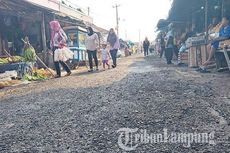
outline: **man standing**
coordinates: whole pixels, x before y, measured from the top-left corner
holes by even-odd
[[[149,49],[150,43],[147,37],[146,37],[144,42],[143,43],[144,52],[144,56],[148,56],[149,52]]]

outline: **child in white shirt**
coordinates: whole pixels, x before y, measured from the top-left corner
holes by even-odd
[[[102,56],[102,60],[104,71],[106,68],[105,67],[107,64],[108,68],[109,69],[110,69],[109,60],[110,56],[109,52],[110,48],[109,45],[105,44],[102,44],[102,51],[101,49]]]

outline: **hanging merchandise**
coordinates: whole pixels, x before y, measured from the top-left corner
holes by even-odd
[[[23,40],[25,45],[24,46],[24,61],[27,62],[35,62],[36,60],[36,54],[35,50],[31,44],[30,43],[28,37],[25,37],[25,40]]]

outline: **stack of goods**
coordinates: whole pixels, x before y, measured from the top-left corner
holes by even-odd
[[[19,56],[12,56],[8,57],[0,58],[0,73],[5,73],[7,71],[17,71],[18,68],[21,63],[23,62],[24,58]]]
[[[0,81],[0,89],[11,86],[16,85],[21,83],[21,81],[19,80],[11,80],[7,81]]]
[[[195,37],[191,37],[186,40],[186,47],[188,47],[188,48],[193,46],[197,46],[201,45],[206,44],[206,41],[205,36],[199,36]]]
[[[18,80],[14,80],[17,78],[17,72],[15,71],[7,71],[7,72],[0,74],[0,89],[6,87],[21,83],[22,82]]]

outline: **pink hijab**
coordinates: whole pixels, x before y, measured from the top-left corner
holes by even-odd
[[[64,31],[61,27],[59,22],[57,21],[52,21],[48,24],[50,24],[51,32],[51,39],[50,44],[51,42],[51,47],[53,47],[54,41],[54,37],[57,32],[62,39],[62,41],[65,41],[66,43],[67,37]]]

